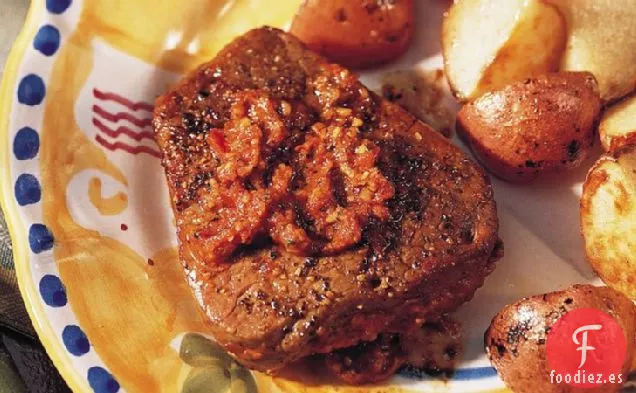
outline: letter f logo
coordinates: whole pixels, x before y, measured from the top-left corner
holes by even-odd
[[[588,325],[580,327],[573,332],[572,339],[575,344],[580,345],[576,350],[582,352],[581,357],[581,362],[578,368],[581,369],[586,362],[587,358],[587,351],[591,350],[595,350],[596,348],[587,345],[588,341],[588,331],[593,330],[597,331],[602,329],[602,325]],[[577,337],[579,333],[582,333],[582,339],[580,343]]]

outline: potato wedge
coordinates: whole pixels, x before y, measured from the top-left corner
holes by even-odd
[[[636,300],[636,144],[630,144],[603,156],[599,159],[589,172],[583,187],[580,209],[581,226],[587,258],[604,282]]]
[[[550,367],[546,358],[546,345],[547,333],[560,317],[569,311],[581,308],[592,308],[600,310],[614,317],[625,333],[627,344],[627,355],[622,370],[625,380],[631,367],[634,355],[634,340],[636,332],[636,309],[632,301],[619,292],[607,287],[596,287],[588,285],[575,285],[565,290],[523,299],[502,309],[494,318],[485,335],[485,350],[493,366],[507,386],[516,393],[571,393],[575,392],[608,393],[620,391],[620,384],[610,384],[588,389],[579,389],[563,384],[553,384],[550,380]]]
[[[550,3],[558,7],[567,21],[569,33],[568,45],[562,61],[561,70],[568,71],[588,71],[593,73],[599,82],[601,97],[607,101],[617,99],[633,91],[636,85],[636,5],[633,0],[546,0]]]
[[[613,151],[629,143],[636,143],[636,95],[632,95],[608,109],[603,116],[599,127],[601,142],[606,151]]]
[[[567,39],[567,30],[565,21],[556,8],[539,0],[458,0],[451,8],[444,19],[442,37],[442,42],[445,70],[457,99],[464,102],[474,99],[486,92],[500,88],[508,84],[533,76],[558,70]]]
[[[495,175],[506,180],[520,182],[529,181],[545,173],[561,171],[576,167],[585,159],[594,143],[594,127],[600,114],[601,104],[594,78],[591,73],[559,73],[546,75],[510,85],[500,90],[488,93],[462,108],[457,116],[457,130],[470,145],[477,158]]]
[[[413,0],[306,0],[301,6],[292,24],[291,33],[298,37],[312,49],[334,61],[351,68],[365,68],[395,60],[407,51],[413,35],[414,19]]]

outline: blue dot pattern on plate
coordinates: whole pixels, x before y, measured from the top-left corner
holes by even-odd
[[[67,303],[67,297],[65,288],[59,277],[48,274],[43,276],[39,283],[39,289],[41,297],[46,304],[52,307],[64,307]]]
[[[40,77],[34,74],[30,74],[26,76],[19,82],[17,96],[20,103],[32,106],[41,104],[45,96],[45,87],[44,83]]]
[[[41,192],[40,185],[36,177],[30,174],[21,174],[17,179],[14,188],[15,196],[17,201],[20,206],[23,206],[39,202],[41,197]]]
[[[46,0],[46,7],[49,12],[56,14],[60,14],[64,12],[71,5],[72,1],[73,0]]]
[[[88,371],[88,381],[90,386],[95,393],[115,393],[119,391],[120,385],[108,371],[101,367],[91,367]]]
[[[24,127],[17,132],[13,142],[13,150],[15,157],[19,160],[25,160],[34,158],[38,153],[40,141],[37,132],[33,129],[29,127]]]
[[[46,56],[50,56],[54,54],[58,49],[60,45],[60,34],[58,29],[53,26],[49,25],[45,25],[39,29],[34,39],[33,44],[34,48],[36,49]]]
[[[52,234],[46,226],[42,224],[33,224],[30,228],[28,238],[31,250],[37,254],[51,249],[54,243],[54,239]]]
[[[80,356],[85,354],[89,352],[90,346],[89,341],[85,334],[78,325],[67,325],[63,330],[62,335],[62,339],[65,346],[68,351],[72,354],[76,356]]]

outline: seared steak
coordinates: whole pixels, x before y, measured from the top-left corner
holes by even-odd
[[[189,281],[210,322],[210,332],[238,361],[257,370],[274,371],[299,358],[374,340],[380,332],[402,332],[452,310],[471,298],[493,267],[499,253],[496,209],[489,181],[483,170],[443,137],[405,111],[368,91],[353,74],[306,49],[296,38],[273,28],[260,28],[237,38],[210,62],[199,67],[157,100],[153,122],[165,169],[177,224],[181,259]]]

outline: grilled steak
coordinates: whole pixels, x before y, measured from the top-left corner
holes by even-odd
[[[499,253],[496,209],[487,175],[455,146],[405,111],[368,91],[353,74],[306,49],[296,38],[273,28],[260,28],[237,38],[210,62],[199,67],[157,100],[153,122],[168,182],[177,225],[181,259],[188,280],[210,323],[210,332],[237,360],[252,368],[272,372],[297,359],[373,340],[382,332],[402,332],[451,310],[470,299],[494,266]]]

